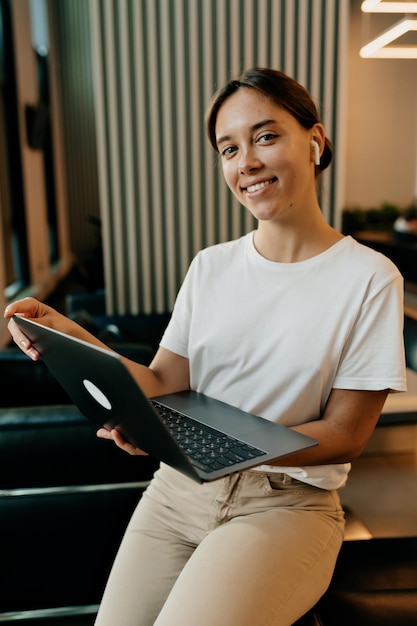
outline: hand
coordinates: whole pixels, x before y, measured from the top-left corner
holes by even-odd
[[[126,452],[131,455],[142,455],[147,456],[147,453],[138,448],[137,448],[125,440],[121,433],[115,429],[113,429],[110,431],[104,428],[102,428],[97,431],[97,436],[104,439],[113,440],[117,446]]]
[[[4,318],[9,319],[8,328],[16,345],[33,360],[38,360],[40,356],[36,349],[32,345],[28,338],[16,324],[12,318],[14,314],[30,319],[36,319],[36,321],[46,326],[65,332],[69,333],[69,326],[75,324],[59,313],[52,308],[44,304],[33,298],[28,297],[12,303],[6,307],[4,314]]]

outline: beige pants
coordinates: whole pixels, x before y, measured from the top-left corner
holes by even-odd
[[[321,490],[292,479],[283,474],[270,474],[254,471],[238,473],[212,483],[200,485],[162,464],[132,517],[110,575],[95,626],[242,626],[289,626],[315,604],[328,587],[343,538],[344,518],[337,492]]]

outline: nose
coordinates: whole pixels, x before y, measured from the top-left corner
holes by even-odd
[[[259,159],[256,154],[254,150],[250,148],[241,149],[240,155],[238,163],[239,171],[242,173],[249,173],[254,171],[258,169],[261,165]]]

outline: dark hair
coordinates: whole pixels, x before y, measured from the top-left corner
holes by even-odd
[[[208,108],[206,115],[206,128],[210,142],[214,149],[218,152],[215,130],[218,112],[225,101],[241,88],[249,88],[254,89],[259,93],[290,113],[304,129],[310,129],[320,121],[316,106],[307,90],[295,80],[282,72],[267,68],[254,68],[246,71],[237,78],[230,81],[215,93]],[[331,161],[333,152],[331,141],[326,136],[324,149],[319,165],[316,170],[318,173],[327,168]]]

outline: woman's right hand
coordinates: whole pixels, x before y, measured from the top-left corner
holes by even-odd
[[[13,319],[13,315],[21,316],[30,319],[34,319],[39,323],[63,332],[70,333],[70,327],[75,324],[51,307],[42,303],[34,298],[28,297],[9,304],[6,308],[4,314],[4,318],[9,319],[8,328],[16,345],[33,360],[38,360],[40,356],[36,349],[32,345],[28,338],[17,325]]]
[[[128,442],[123,436],[117,429],[108,430],[104,428],[102,428],[97,431],[97,436],[100,438],[114,441],[117,446],[124,451],[133,456],[138,455],[147,456],[147,453]]]

